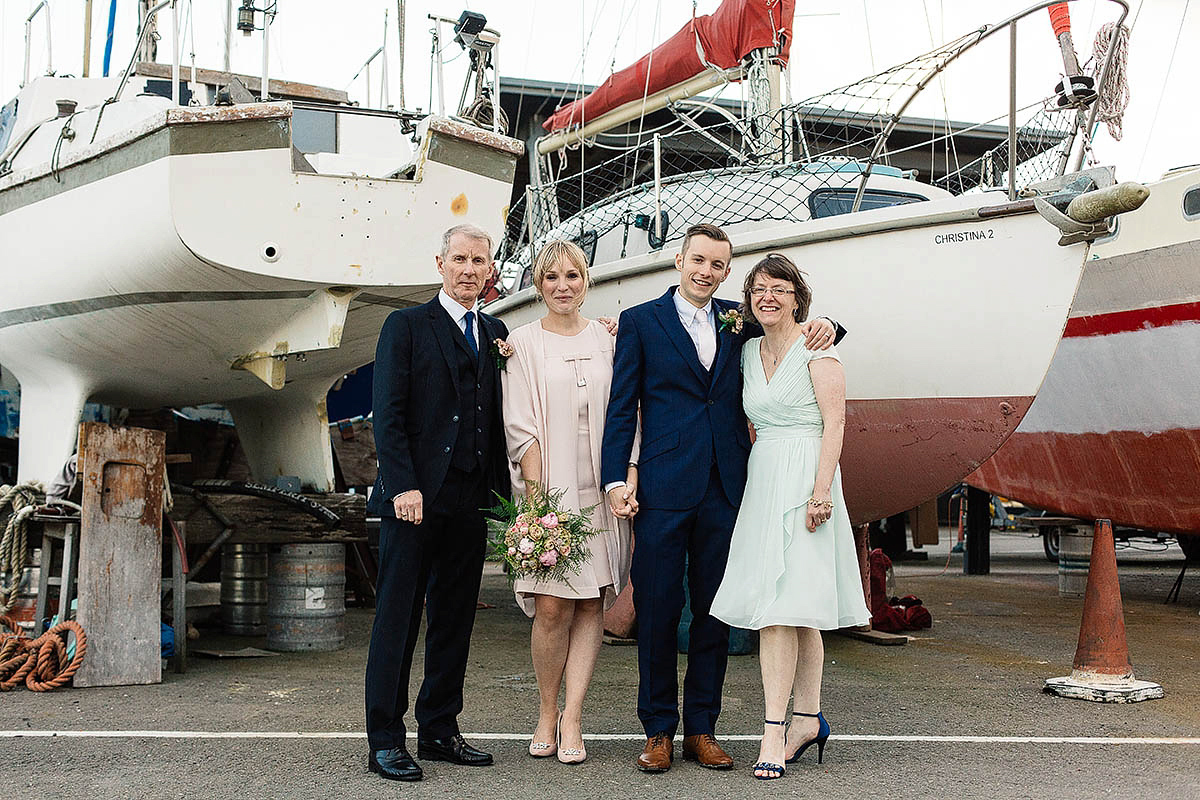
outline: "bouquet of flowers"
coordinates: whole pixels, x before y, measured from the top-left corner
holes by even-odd
[[[492,550],[505,561],[510,582],[518,578],[565,581],[568,574],[578,573],[580,564],[589,556],[584,541],[599,532],[589,524],[594,505],[574,512],[564,508],[561,502],[565,490],[544,490],[531,481],[527,494],[515,502],[500,498],[500,505],[490,511],[495,518],[489,521]]]

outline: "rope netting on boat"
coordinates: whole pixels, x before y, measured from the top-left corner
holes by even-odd
[[[911,177],[920,158],[922,178],[952,195],[979,188],[1008,186],[1008,93],[997,92],[995,115],[986,122],[968,124],[942,119],[913,119],[910,106],[922,91],[934,92],[947,67],[995,29],[983,27],[909,61],[821,95],[766,112],[736,117],[707,101],[684,101],[668,108],[674,117],[652,130],[644,130],[645,120],[626,132],[608,132],[540,158],[538,179],[512,208],[498,258],[511,264],[527,264],[540,243],[552,238],[572,239],[591,252],[602,238],[609,243],[608,256],[621,258],[637,253],[633,242],[655,250],[681,238],[689,226],[703,221],[728,226],[746,222],[796,221],[926,199],[918,194],[907,198],[902,188],[879,189],[880,179]],[[1080,108],[1060,108],[1054,95],[1018,109],[1017,188],[1062,174],[1081,118]],[[971,156],[961,157],[956,139],[976,135]],[[706,111],[709,121],[719,112],[725,119],[702,126],[698,121]],[[979,157],[982,140],[992,145]],[[619,251],[610,247],[614,237],[620,241]]]

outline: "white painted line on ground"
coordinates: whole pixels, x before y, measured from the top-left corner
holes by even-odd
[[[0,730],[0,739],[39,738],[196,739],[362,739],[367,735],[358,731],[337,732],[305,731],[163,731],[141,730]],[[1099,745],[1200,745],[1200,737],[1160,737],[1014,736],[926,735],[873,735],[837,734],[830,737],[835,740],[855,742],[1002,744],[1076,744]],[[524,742],[530,738],[528,733],[466,733],[466,739]],[[586,734],[584,738],[590,741],[643,741],[644,734],[625,734]],[[722,735],[720,739],[730,741],[759,741],[759,735]],[[415,733],[408,733],[409,739],[415,738]]]

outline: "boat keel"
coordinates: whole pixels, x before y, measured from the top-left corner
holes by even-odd
[[[74,451],[77,443],[79,421],[91,389],[82,377],[64,368],[40,365],[37,376],[15,372],[21,387],[20,418],[20,444],[18,460],[18,482],[39,482],[45,486],[60,472],[64,463]]]
[[[290,384],[283,390],[266,395],[227,402],[226,406],[233,416],[240,441],[255,480],[272,484],[275,478],[286,475],[297,476],[306,491],[327,492],[334,488],[332,455],[325,398],[330,384],[323,380],[315,383]]]

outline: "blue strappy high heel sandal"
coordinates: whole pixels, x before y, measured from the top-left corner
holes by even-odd
[[[820,724],[817,735],[799,747],[793,755],[785,760],[787,764],[796,763],[808,748],[815,743],[818,747],[818,764],[823,762],[823,751],[831,731],[830,727],[820,711],[815,714],[810,714],[793,711],[793,716],[809,717],[816,718]]]
[[[765,775],[754,774],[754,777],[759,780],[771,780],[781,778],[786,774],[786,769],[784,765],[768,762],[761,761],[754,764],[752,769],[755,773],[759,772],[774,773],[778,774],[763,774]],[[786,726],[786,721],[775,721],[767,719],[763,722],[768,725]]]

